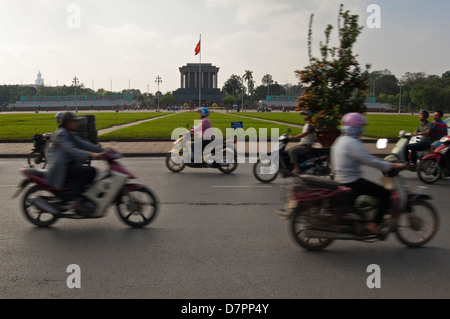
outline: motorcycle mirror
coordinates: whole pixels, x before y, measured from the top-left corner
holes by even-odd
[[[386,139],[379,139],[376,144],[376,148],[382,150],[382,149],[386,149],[387,148],[388,140]]]
[[[291,134],[291,129],[289,127],[287,130],[288,135],[290,132]]]

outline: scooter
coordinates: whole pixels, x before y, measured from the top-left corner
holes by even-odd
[[[418,176],[420,180],[424,183],[429,184],[433,184],[441,178],[450,177],[450,136],[445,136],[440,140],[444,145],[441,146],[434,150],[433,154],[424,157],[421,161],[417,169]]]
[[[263,183],[270,183],[276,179],[280,174],[283,178],[294,177],[296,176],[291,173],[294,167],[290,160],[286,147],[289,142],[289,134],[283,134],[279,139],[279,170],[272,174],[263,174],[263,167],[270,166],[270,161],[266,161],[259,159],[253,168],[253,174],[257,180]],[[313,175],[323,177],[333,178],[330,162],[330,148],[317,149],[313,148],[311,152],[302,157],[299,162],[300,171],[300,175]]]
[[[409,247],[418,247],[424,245],[432,239],[438,230],[439,222],[438,211],[428,202],[433,198],[422,193],[422,188],[412,192],[407,189],[397,170],[385,174],[382,183],[392,193],[389,213],[384,218],[382,226],[382,233],[374,235],[365,230],[365,224],[372,220],[377,211],[378,204],[377,199],[369,196],[359,196],[354,203],[351,194],[351,189],[341,186],[337,183],[311,176],[304,176],[301,180],[301,184],[292,185],[289,190],[288,200],[284,209],[278,212],[286,219],[291,221],[290,230],[296,242],[302,247],[311,251],[324,249],[336,240],[358,241],[370,243],[385,240],[390,233],[395,233],[399,241]]]
[[[405,157],[407,145],[416,143],[421,141],[421,136],[413,136],[413,134],[405,130],[399,131],[399,139],[388,157],[385,159],[389,161],[394,161],[409,162],[411,154],[409,151],[408,157]],[[417,152],[417,157],[419,161],[425,156],[429,155],[429,151],[426,150]],[[416,171],[416,169],[408,166],[408,170],[412,171]]]
[[[69,188],[57,190],[46,184],[46,172],[33,169],[24,169],[20,171],[27,178],[19,185],[19,189],[13,198],[17,198],[31,183],[22,200],[22,211],[29,222],[40,227],[48,227],[61,219],[93,219],[105,217],[110,206],[114,205],[121,220],[126,224],[134,228],[141,228],[152,222],[155,218],[159,209],[159,202],[151,190],[144,186],[139,184],[127,183],[137,177],[116,161],[123,156],[113,149],[107,149],[104,154],[104,159],[109,167],[107,172],[90,186],[83,195],[83,203],[85,207],[89,208],[89,212],[79,212],[74,207],[73,194]]]
[[[208,145],[204,151],[212,156],[208,157],[202,156],[202,163],[195,163],[191,155],[192,144],[194,143],[192,140],[192,135],[188,129],[182,136],[173,143],[173,148],[171,149],[166,157],[166,165],[169,170],[175,173],[179,173],[187,167],[194,168],[213,168],[218,170],[225,174],[232,174],[238,167],[236,147],[230,148],[230,144],[234,145],[237,143],[236,139],[223,141],[222,147],[223,155],[222,163],[214,161],[214,158],[216,154],[216,148],[210,149]],[[190,160],[186,161],[186,156],[190,156]]]

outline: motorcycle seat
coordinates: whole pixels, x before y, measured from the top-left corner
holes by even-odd
[[[301,179],[304,184],[309,187],[314,188],[318,188],[334,190],[338,190],[341,185],[339,183],[319,177],[308,175],[304,175],[299,177],[301,178]]]
[[[55,190],[50,186],[46,183],[47,176],[45,171],[42,171],[34,169],[24,169],[20,171],[31,181],[31,182],[49,189],[54,191],[58,193],[65,193],[70,192],[70,188],[65,188],[61,190]]]

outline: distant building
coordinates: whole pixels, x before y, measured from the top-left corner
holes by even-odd
[[[201,88],[201,104],[203,105],[206,103],[210,104],[215,103],[220,104],[225,95],[218,87],[218,78],[219,68],[210,64],[194,64],[188,63],[187,65],[179,68],[180,74],[180,88],[172,93],[176,100],[176,104],[181,104],[188,103],[189,105],[198,106],[199,102],[199,92]]]
[[[40,71],[39,71],[37,75],[37,80],[36,78],[35,85],[38,86],[44,86],[45,82],[44,84],[44,78],[43,80],[42,75]]]

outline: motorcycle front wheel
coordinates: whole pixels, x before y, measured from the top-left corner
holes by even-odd
[[[422,246],[431,240],[437,232],[439,225],[439,220],[437,211],[432,205],[424,201],[418,201],[410,205],[411,211],[410,213],[405,213],[400,216],[397,222],[396,233],[398,240],[403,244],[409,247],[418,247]]]
[[[180,164],[174,162],[172,158],[172,154],[170,152],[166,157],[166,165],[169,170],[175,173],[179,173],[184,170],[185,166],[186,166],[183,160]]]
[[[37,226],[42,227],[48,227],[54,224],[58,219],[55,215],[46,212],[40,209],[34,205],[31,201],[34,199],[41,199],[45,200],[54,198],[56,196],[50,192],[43,189],[39,186],[35,185],[26,192],[23,198],[22,203],[22,209],[25,216],[28,221]]]
[[[259,160],[258,161],[254,166],[253,169],[253,173],[256,179],[261,182],[264,183],[270,183],[276,179],[278,175],[278,171],[272,174],[262,174],[262,168],[271,166],[270,165],[270,163],[264,164]]]
[[[305,214],[301,214],[291,221],[291,232],[296,242],[302,247],[310,251],[316,251],[321,250],[329,246],[333,241],[333,239],[317,238],[310,238],[305,235],[306,225],[306,221],[307,217]]]
[[[155,195],[147,187],[141,187],[141,188],[122,194],[121,198],[120,198],[116,207],[120,219],[126,224],[134,228],[142,228],[149,224],[156,218],[159,208],[159,204]]]
[[[418,176],[421,181],[426,184],[432,184],[439,180],[441,177],[442,173],[442,169],[440,165],[436,160],[432,159],[425,159],[427,160],[422,160],[419,165],[417,170]]]

